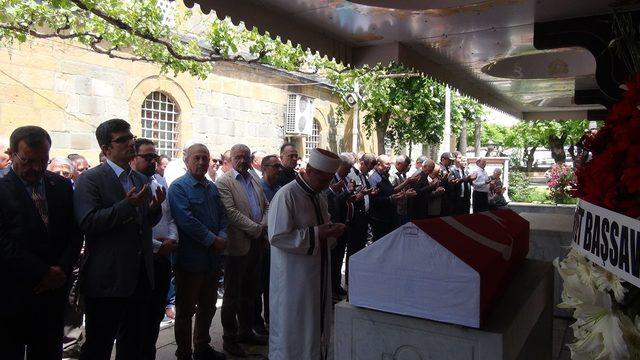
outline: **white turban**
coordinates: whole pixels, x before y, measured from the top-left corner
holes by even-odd
[[[320,171],[333,174],[338,168],[340,164],[340,160],[338,156],[332,152],[323,149],[315,148],[311,150],[308,165]]]

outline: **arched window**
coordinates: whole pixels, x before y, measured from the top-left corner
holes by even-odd
[[[305,155],[306,157],[310,156],[310,151],[315,148],[319,147],[320,143],[320,126],[317,120],[314,119],[313,124],[312,131],[311,135],[307,135],[305,143]]]
[[[147,96],[142,105],[141,112],[141,136],[156,142],[158,153],[172,158],[176,156],[179,136],[178,131],[178,120],[179,110],[177,106],[171,98],[163,93],[159,92],[153,92]]]

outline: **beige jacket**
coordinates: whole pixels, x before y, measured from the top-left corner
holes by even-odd
[[[219,177],[216,182],[220,195],[228,220],[228,227],[227,231],[228,239],[226,254],[232,256],[242,256],[248,253],[252,241],[258,242],[260,247],[263,239],[259,238],[261,234],[261,226],[267,224],[267,217],[268,203],[261,186],[253,176],[250,177],[252,183],[262,210],[262,217],[260,225],[251,219],[251,210],[244,186],[233,176],[238,173],[232,170]]]

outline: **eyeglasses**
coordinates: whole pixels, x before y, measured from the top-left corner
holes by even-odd
[[[21,164],[25,165],[29,165],[38,164],[44,166],[45,168],[49,161],[49,159],[43,159],[39,160],[35,159],[23,159],[17,152],[13,152],[14,156],[18,159]]]
[[[134,141],[135,141],[137,137],[133,135],[124,135],[110,141],[120,144],[123,144],[133,140]]]
[[[222,160],[214,159],[213,159],[210,161],[214,164],[218,165],[222,164]]]
[[[154,153],[148,153],[146,154],[137,154],[137,156],[141,157],[148,162],[155,160],[157,160],[159,157],[160,156]]]

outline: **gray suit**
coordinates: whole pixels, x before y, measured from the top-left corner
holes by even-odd
[[[76,219],[86,237],[86,247],[81,276],[82,280],[81,289],[86,296],[99,297],[126,297],[132,295],[137,285],[140,262],[144,258],[144,264],[150,284],[153,284],[152,228],[161,219],[161,212],[149,213],[148,203],[137,209],[126,200],[126,194],[114,172],[109,165],[105,163],[84,172],[77,182],[74,197],[75,213]],[[145,176],[132,170],[132,178],[138,192],[148,180]]]
[[[81,360],[109,360],[114,339],[117,339],[116,359],[142,359],[141,334],[147,323],[152,320],[148,317],[150,293],[154,283],[152,241],[152,227],[160,220],[162,213],[159,206],[157,211],[149,211],[150,194],[148,201],[144,205],[136,207],[128,202],[124,188],[113,169],[106,163],[82,173],[77,182],[74,195],[75,217],[85,236],[86,247],[79,278],[80,291],[85,295],[86,329],[86,341],[82,349]],[[148,180],[143,174],[132,171],[129,177],[131,183],[139,192]]]

